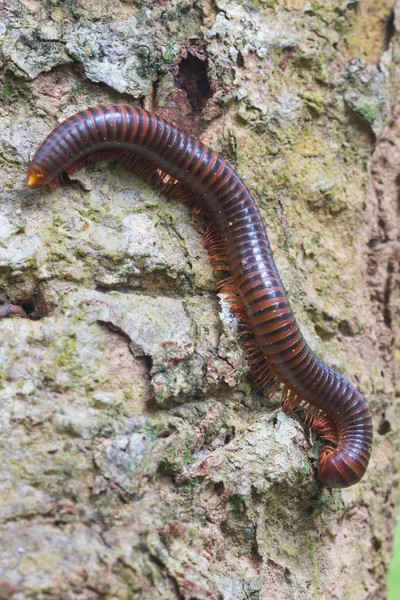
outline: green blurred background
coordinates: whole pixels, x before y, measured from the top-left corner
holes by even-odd
[[[397,519],[397,524],[394,544],[393,555],[391,563],[390,571],[388,577],[388,600],[400,600],[400,513]]]

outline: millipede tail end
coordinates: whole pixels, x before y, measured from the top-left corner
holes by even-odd
[[[318,471],[318,480],[328,488],[347,488],[359,482],[365,473],[366,466],[357,461],[351,459],[345,456],[337,449],[325,447],[321,453],[320,458],[320,463]]]

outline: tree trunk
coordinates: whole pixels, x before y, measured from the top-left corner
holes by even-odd
[[[395,365],[395,330],[399,323],[398,262],[400,154],[400,5],[391,0],[327,0],[321,3],[299,0],[199,1],[149,0],[9,0],[0,17],[1,68],[0,115],[1,204],[0,223],[0,302],[21,305],[29,316],[0,321],[0,598],[16,600],[47,598],[67,600],[117,599],[174,600],[382,599],[385,595],[397,500],[398,443]],[[215,278],[202,242],[203,216],[192,215],[188,205],[166,199],[143,180],[111,162],[86,167],[55,192],[27,190],[24,175],[34,149],[58,122],[82,108],[109,103],[137,104],[154,111],[205,142],[230,161],[257,198],[292,306],[309,344],[320,358],[343,374],[363,391],[373,413],[375,438],[370,467],[361,483],[344,491],[323,489],[315,479],[319,444],[298,415],[287,416],[279,409],[279,394],[270,400],[255,387],[244,358],[239,328],[226,300],[215,293]]]

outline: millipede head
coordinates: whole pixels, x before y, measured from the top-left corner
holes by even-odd
[[[52,176],[43,169],[37,166],[33,169],[30,165],[27,172],[27,186],[32,189],[38,188],[50,183]]]

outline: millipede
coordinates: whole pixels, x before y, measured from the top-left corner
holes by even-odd
[[[133,172],[150,178],[153,185],[168,196],[184,200],[197,199],[194,212],[208,214],[211,218],[204,237],[214,270],[226,273],[216,286],[219,291],[228,294],[232,311],[240,320],[246,339],[243,346],[258,386],[269,395],[282,388],[281,405],[286,412],[304,409],[306,424],[315,429],[325,444],[321,449],[317,477],[321,483],[330,488],[345,488],[357,483],[364,475],[370,458],[372,443],[372,423],[370,411],[362,394],[341,375],[318,359],[305,340],[294,317],[282,282],[277,270],[261,215],[255,201],[242,180],[224,159],[193,136],[187,134],[159,116],[140,108],[121,105],[107,105],[87,109],[68,118],[53,130],[36,151],[27,172],[27,184],[31,189],[47,185],[52,190],[61,185],[65,173],[72,174],[89,161],[117,159]]]

